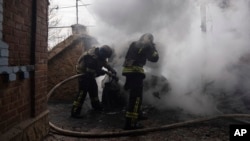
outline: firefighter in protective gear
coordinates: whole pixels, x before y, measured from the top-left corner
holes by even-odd
[[[79,92],[76,98],[73,103],[73,105],[71,111],[71,116],[75,118],[80,118],[83,116],[80,116],[81,109],[87,94],[88,93],[90,98],[92,107],[94,110],[101,111],[102,107],[98,97],[98,88],[97,83],[95,78],[97,77],[105,74],[105,71],[101,69],[104,67],[112,73],[116,75],[116,71],[112,68],[110,66],[107,61],[107,58],[110,58],[112,54],[112,50],[109,46],[105,45],[101,46],[103,47],[93,47],[91,48],[80,56],[77,63],[76,68],[77,73],[79,73],[84,74],[78,79],[79,87]]]
[[[138,123],[139,117],[139,115],[140,117],[142,112],[140,110],[142,102],[143,96],[143,80],[145,77],[145,75],[143,67],[146,63],[147,60],[153,62],[157,62],[159,58],[159,56],[154,44],[153,39],[153,35],[149,33],[145,33],[147,34],[142,35],[140,39],[137,41],[131,43],[127,52],[123,66],[122,74],[126,77],[126,81],[124,87],[125,90],[130,90],[129,97],[129,99],[127,109],[125,116],[125,125],[124,129],[129,130],[143,128],[143,126]]]

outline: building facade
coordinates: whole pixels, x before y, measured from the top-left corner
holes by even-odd
[[[47,103],[47,48],[48,26],[48,7],[49,3],[48,0],[0,0],[0,112],[0,141],[11,140],[41,140],[49,131]]]

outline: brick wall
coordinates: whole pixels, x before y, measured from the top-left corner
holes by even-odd
[[[2,6],[3,10],[2,30],[2,42],[8,46],[4,48],[7,50],[6,56],[7,64],[0,64],[0,130],[0,137],[5,135],[11,131],[17,126],[25,122],[27,128],[33,126],[29,124],[32,124],[36,122],[26,122],[31,119],[35,119],[43,113],[45,115],[39,119],[47,119],[48,114],[45,114],[47,109],[47,41],[48,31],[47,18],[48,0],[3,0]],[[40,128],[34,124],[35,131]],[[42,122],[49,122],[46,120],[42,120]],[[48,128],[43,128],[43,130],[48,130]],[[25,134],[23,131],[19,133]],[[35,10],[34,7],[38,7]],[[40,132],[45,134],[46,132]],[[37,121],[39,121],[38,117]]]
[[[98,45],[98,41],[93,37],[88,34],[85,26],[79,24],[71,25],[72,29],[72,35],[54,47],[48,53],[48,91],[49,91],[56,85],[60,82],[70,77],[71,76],[76,75],[76,72],[75,67],[78,59],[83,52],[87,50],[93,46],[97,46]],[[52,95],[51,94],[50,100],[62,101],[66,102],[72,102],[78,92],[78,79],[74,79],[65,83],[56,89]]]
[[[51,90],[55,85],[69,77],[76,74],[75,67],[77,61],[82,52],[84,47],[82,41],[84,40],[81,38],[79,38],[66,49],[56,56],[49,60],[48,65],[48,90]],[[56,89],[50,99],[53,100],[61,100],[65,101],[72,102],[75,96],[75,95],[78,91],[78,87],[77,78],[73,80],[68,82]]]
[[[8,43],[9,47],[9,65],[13,66],[20,65],[25,65],[29,64],[30,48],[31,18],[31,0],[22,2],[21,0],[11,0],[9,1],[5,0],[3,4],[4,4],[4,11],[3,32],[3,38],[6,43]],[[30,4],[25,4],[28,3]]]

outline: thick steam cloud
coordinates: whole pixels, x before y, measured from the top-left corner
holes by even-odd
[[[144,33],[150,32],[154,35],[157,48],[160,54],[160,60],[157,64],[147,63],[146,70],[150,73],[160,76],[166,77],[171,87],[171,91],[160,98],[162,99],[155,99],[152,95],[152,90],[145,91],[145,101],[160,108],[180,108],[194,114],[213,114],[218,112],[217,105],[219,99],[224,96],[229,97],[239,90],[245,96],[250,93],[249,87],[250,81],[250,70],[249,66],[250,60],[250,44],[249,40],[250,34],[249,18],[250,12],[250,0],[244,0],[173,0],[156,1],[150,0],[128,0],[124,1],[110,0],[103,0],[101,1],[96,1],[91,8],[96,18],[96,27],[90,28],[90,33],[99,39],[100,44],[108,44],[114,47],[116,53],[115,64],[115,68],[121,73],[122,64],[124,60],[124,56],[131,41],[138,40],[140,36]],[[201,26],[201,22],[206,24]]]

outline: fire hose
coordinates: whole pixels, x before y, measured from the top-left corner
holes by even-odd
[[[221,115],[214,116],[208,117],[195,119],[182,122],[165,125],[164,125],[157,127],[150,127],[141,129],[131,130],[126,130],[111,132],[104,131],[102,132],[96,133],[87,132],[75,131],[64,129],[61,128],[55,125],[51,122],[49,122],[49,124],[52,130],[56,133],[60,135],[70,136],[79,137],[117,137],[133,135],[146,134],[146,133],[160,131],[167,130],[193,124],[204,122],[217,119],[226,118],[250,118],[250,114],[223,114]],[[47,96],[47,100],[48,100],[55,90],[63,84],[69,81],[84,75],[85,74],[76,74],[78,75],[74,75],[60,82],[52,88],[49,92]],[[110,75],[109,73],[106,74]]]

